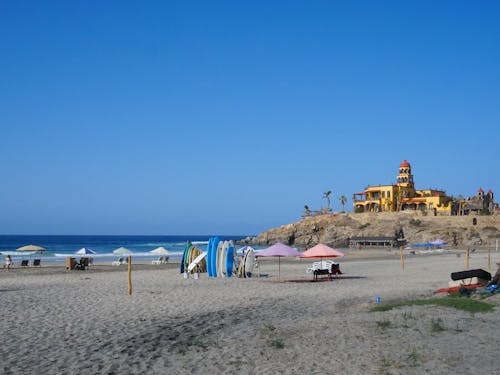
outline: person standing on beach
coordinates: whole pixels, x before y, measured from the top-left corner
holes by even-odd
[[[488,286],[495,285],[500,286],[500,262],[498,263],[496,263],[497,269],[497,270],[495,274],[491,280],[488,284]]]
[[[12,264],[12,260],[10,255],[6,255],[5,260],[5,265],[8,271],[10,271],[10,268]]]

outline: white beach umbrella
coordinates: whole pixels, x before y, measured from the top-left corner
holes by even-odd
[[[25,246],[20,247],[15,251],[22,252],[42,252],[46,250],[46,249],[40,246],[34,245],[27,245]]]
[[[155,249],[150,251],[151,254],[162,255],[170,255],[171,253],[170,251],[165,248],[161,246]]]
[[[121,247],[114,250],[113,253],[119,255],[128,255],[132,254],[132,251],[124,247]]]

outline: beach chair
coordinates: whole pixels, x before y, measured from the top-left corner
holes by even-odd
[[[89,267],[89,258],[83,257],[82,257],[79,262],[80,263],[75,264],[75,269],[84,270]]]
[[[164,263],[164,258],[165,257],[161,256],[157,259],[152,261],[152,264],[155,265],[159,265]]]
[[[113,261],[112,264],[114,266],[119,266],[123,264],[125,264],[124,258],[122,257],[120,257],[117,261]]]
[[[21,267],[28,267],[29,265],[29,260],[22,260],[21,263]]]
[[[41,267],[41,259],[34,259],[32,265],[34,267]]]
[[[337,269],[339,265],[330,260],[321,260],[323,261],[315,262],[313,263],[312,267],[310,267],[305,271],[308,273],[313,273],[313,280],[316,281],[318,280],[320,276],[327,276],[331,281],[333,274],[332,270],[336,265]],[[335,271],[335,274],[339,274],[337,273],[340,272],[340,269],[339,269]]]
[[[340,269],[340,265],[337,263],[332,262],[331,268],[330,272],[331,276],[338,278],[340,274],[341,276],[343,273]]]
[[[308,268],[307,268],[306,272],[309,273],[314,273],[314,271],[321,270],[330,270],[334,262],[330,260],[323,260],[321,261],[313,262],[312,266]]]

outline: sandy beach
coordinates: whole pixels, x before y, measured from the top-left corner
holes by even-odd
[[[10,272],[0,268],[1,328],[2,336],[0,372],[7,374],[130,374],[135,373],[162,374],[492,374],[500,374],[500,361],[497,349],[500,301],[500,293],[486,300],[495,305],[495,312],[473,314],[450,308],[435,306],[407,306],[384,312],[370,312],[378,296],[382,303],[421,298],[433,298],[433,290],[447,286],[452,271],[464,270],[464,257],[453,253],[408,256],[403,272],[398,255],[384,250],[366,250],[352,253],[341,261],[342,280],[311,282],[312,276],[305,272],[311,261],[290,259],[281,262],[281,275],[278,281],[278,259],[261,260],[261,273],[268,277],[239,279],[210,279],[203,273],[198,280],[182,278],[176,264],[154,266],[145,263],[133,266],[133,293],[128,297],[126,266],[113,267],[108,264],[97,264],[89,271],[66,271],[63,264],[46,265],[39,269],[14,269]],[[470,268],[487,268],[487,254],[482,252],[471,255]],[[492,262],[500,262],[500,253],[492,252]]]

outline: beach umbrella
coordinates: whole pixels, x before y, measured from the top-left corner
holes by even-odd
[[[114,250],[113,253],[119,255],[128,255],[132,254],[132,251],[124,247],[121,247]]]
[[[265,249],[255,252],[255,257],[278,257],[278,261],[279,273],[278,279],[280,279],[280,257],[297,257],[303,254],[293,248],[282,243],[277,243]]]
[[[344,253],[320,243],[313,247],[303,252],[300,257],[303,258],[320,258],[321,262],[323,258],[330,258],[343,257]]]
[[[171,253],[170,251],[165,248],[161,246],[157,248],[154,248],[156,249],[150,251],[151,254],[162,255],[170,255]]]
[[[89,248],[84,247],[79,250],[75,252],[75,254],[80,255],[89,255],[96,254],[96,252]]]
[[[32,245],[28,245],[20,247],[15,251],[24,252],[34,252],[32,251],[38,252],[42,252],[46,250],[46,249],[40,246],[34,245],[30,244]]]
[[[236,251],[237,255],[243,255],[248,251],[250,250],[255,251],[255,249],[253,247],[249,246],[245,246],[241,248]]]

